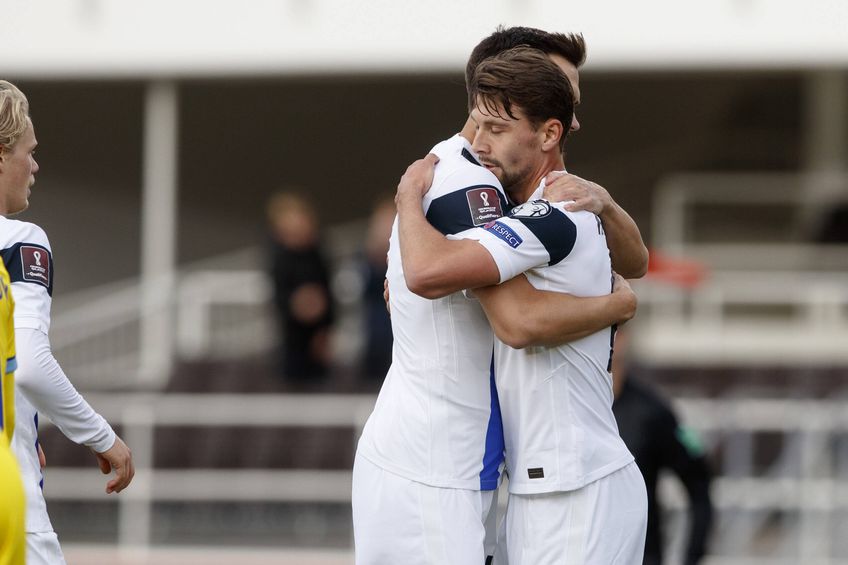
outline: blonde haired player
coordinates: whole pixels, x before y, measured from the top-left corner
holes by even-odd
[[[53,283],[52,256],[49,242],[44,231],[32,223],[10,220],[6,216],[25,210],[38,167],[33,155],[37,144],[26,96],[10,82],[0,80],[0,253],[7,267],[15,300],[14,326],[18,368],[15,388],[16,422],[12,448],[20,466],[26,500],[26,522],[27,564],[32,565],[64,565],[65,561],[48,516],[42,489],[42,459],[37,439],[38,413],[46,415],[68,438],[93,450],[103,473],[116,473],[106,484],[106,493],[121,492],[130,482],[135,472],[130,451],[105,420],[97,414],[74,388],[53,356],[48,336]]]
[[[11,287],[9,276],[4,264],[0,261],[0,486],[0,561],[0,565],[21,565],[25,564],[24,503],[23,488],[17,463],[9,448],[14,429],[14,384],[13,375],[15,364],[13,313],[14,305],[10,291]]]

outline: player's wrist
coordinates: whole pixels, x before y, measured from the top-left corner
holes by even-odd
[[[611,308],[612,316],[616,323],[625,323],[634,317],[636,313],[638,302],[636,295],[629,287],[623,288],[618,289],[610,296],[611,300]]]

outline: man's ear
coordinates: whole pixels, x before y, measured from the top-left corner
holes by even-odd
[[[557,119],[552,118],[543,123],[542,127],[542,131],[544,135],[542,147],[542,151],[555,151],[559,152],[560,148],[560,141],[566,131],[561,121]]]

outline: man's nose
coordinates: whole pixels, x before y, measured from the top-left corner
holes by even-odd
[[[581,126],[577,118],[576,114],[574,114],[569,128],[570,132],[575,132],[579,130]]]

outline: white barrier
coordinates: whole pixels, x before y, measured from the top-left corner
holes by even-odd
[[[351,476],[348,470],[291,469],[279,470],[256,469],[152,469],[155,426],[241,426],[350,427],[350,441],[355,442],[376,398],[371,395],[289,395],[91,394],[89,401],[114,424],[121,425],[135,456],[138,472],[135,482],[119,498],[119,541],[128,551],[149,546],[151,509],[155,501],[349,502]],[[834,515],[848,507],[848,476],[836,472],[828,435],[848,432],[848,412],[841,401],[725,399],[718,400],[682,399],[676,402],[684,421],[703,434],[712,444],[761,432],[776,432],[795,440],[785,442],[784,452],[766,475],[740,474],[752,468],[743,461],[726,462],[715,482],[713,491],[716,508],[723,513],[788,511],[798,513],[799,520],[782,534],[788,539],[798,539],[799,562],[829,564],[830,543],[822,543],[822,528],[829,528]],[[48,468],[46,494],[50,500],[103,500],[103,478],[93,469]],[[668,509],[684,509],[686,500],[679,488],[663,482],[662,489]],[[709,563],[722,564],[756,562],[712,558]],[[715,547],[722,547],[722,533],[717,531]],[[795,469],[785,463],[797,457]],[[754,530],[741,525],[736,533]]]

